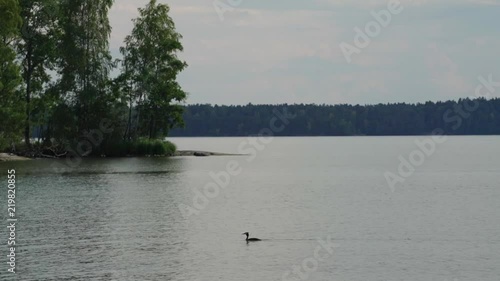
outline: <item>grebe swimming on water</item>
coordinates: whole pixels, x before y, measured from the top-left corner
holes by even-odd
[[[249,238],[249,232],[244,232],[246,233],[242,233],[242,235],[246,235],[246,241],[248,242],[257,241],[261,241],[261,239],[255,238]]]

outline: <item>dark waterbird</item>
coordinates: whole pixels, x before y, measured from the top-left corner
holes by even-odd
[[[261,239],[257,238],[249,238],[249,232],[245,232],[243,233],[242,234],[242,235],[246,235],[246,241],[248,242],[261,241]]]

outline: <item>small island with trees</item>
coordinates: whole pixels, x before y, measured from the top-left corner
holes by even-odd
[[[176,30],[167,5],[152,0],[143,8],[139,8],[139,17],[133,20],[134,26],[120,50],[122,58],[114,60],[109,51],[109,38],[112,31],[107,14],[114,1],[80,0],[71,1],[51,0],[32,1],[22,0],[0,0],[0,101],[0,150],[30,157],[62,157],[70,150],[79,150],[83,156],[119,156],[174,155],[175,145],[164,140],[170,130],[183,124],[182,118],[183,106],[187,96],[177,81],[177,75],[187,67],[187,63],[178,58],[178,53],[182,51],[181,36]],[[120,73],[112,78],[110,74],[115,68]],[[101,130],[104,122],[106,130]]]

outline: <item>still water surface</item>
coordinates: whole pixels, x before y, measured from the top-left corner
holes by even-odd
[[[500,137],[450,137],[444,144],[438,144],[434,153],[392,192],[384,176],[387,171],[397,174],[400,155],[404,158],[417,149],[414,141],[425,137],[352,137],[346,138],[277,138],[257,151],[255,158],[248,156],[104,159],[86,159],[76,168],[57,174],[51,167],[55,160],[43,160],[0,164],[5,181],[2,185],[1,218],[6,225],[6,170],[15,168],[18,174],[17,193],[17,280],[243,280],[247,281],[282,280],[284,275],[290,280],[344,280],[375,281],[390,280],[427,281],[500,280]],[[209,172],[220,173],[231,160],[239,164],[240,174],[230,177],[230,183],[196,215],[186,216],[181,213],[179,205],[193,206],[194,191],[214,182]],[[236,153],[240,144],[247,149],[246,138],[174,138],[179,148]],[[329,254],[323,247],[319,253],[322,260],[315,259],[315,249],[330,237],[335,246]],[[5,245],[2,249],[1,280],[8,280]],[[246,244],[241,233],[246,231],[264,241]],[[2,241],[6,244],[7,231],[1,226]],[[312,271],[305,273],[303,264]]]

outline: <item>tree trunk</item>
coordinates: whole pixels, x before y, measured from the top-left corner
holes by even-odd
[[[25,97],[26,105],[26,110],[25,131],[25,144],[29,147],[27,148],[31,148],[30,135],[30,116],[31,110],[30,106],[31,96],[31,82],[33,69],[32,68],[32,47],[30,42],[29,44],[27,54],[27,58],[28,66],[27,64],[26,83],[26,99]]]
[[[132,100],[130,96],[129,103],[129,109],[128,118],[128,122],[124,137],[125,140],[130,140],[131,138],[131,131],[132,113]]]
[[[150,140],[154,137],[152,137],[153,133],[153,117],[151,114],[150,119],[151,117],[149,124],[149,138]]]

